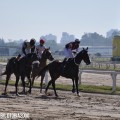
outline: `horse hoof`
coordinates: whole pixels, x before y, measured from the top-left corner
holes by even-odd
[[[75,93],[75,91],[76,90],[72,89],[72,93]]]
[[[46,91],[45,93],[46,97],[48,95]]]
[[[6,91],[5,93],[2,93],[2,95],[7,95]]]
[[[78,93],[77,96],[80,97],[80,93]]]
[[[26,94],[24,90],[19,94]]]
[[[54,96],[57,98],[60,96],[56,95]]]
[[[45,95],[48,96],[52,96],[52,94],[48,92],[49,93],[45,92]]]
[[[28,93],[31,94],[31,90],[28,90]]]
[[[42,90],[40,90],[40,93],[42,93]]]
[[[20,96],[17,92],[16,95],[16,96]]]

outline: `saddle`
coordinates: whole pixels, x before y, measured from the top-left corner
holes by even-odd
[[[64,59],[61,66],[61,74],[64,74],[65,69],[67,62],[68,64],[69,59],[68,58],[64,58]]]

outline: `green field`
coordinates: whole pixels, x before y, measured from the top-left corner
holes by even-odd
[[[120,94],[120,87],[117,87],[116,91],[113,93],[112,92],[112,87],[110,86],[102,86],[88,85],[79,85],[79,90],[83,92],[93,93],[108,94]],[[56,90],[58,90],[71,91],[72,89],[72,85],[66,85],[60,84],[56,84]],[[39,89],[40,88],[40,84],[37,82],[35,82],[33,88],[38,88]],[[9,85],[14,86],[15,82],[16,81],[10,80],[9,83]],[[5,84],[5,80],[1,80],[0,83],[0,84],[4,85]],[[45,89],[45,85],[43,85],[43,89]],[[52,89],[52,86],[50,86],[50,89]],[[21,85],[21,83],[18,84]]]

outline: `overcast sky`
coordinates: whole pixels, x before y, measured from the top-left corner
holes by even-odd
[[[10,39],[29,39],[34,38],[38,41],[40,37],[40,36],[50,34],[50,33],[57,36],[58,37],[58,41],[59,43],[62,33],[63,32],[67,32],[70,34],[74,34],[76,38],[81,38],[82,35],[87,32],[96,32],[105,36],[107,31],[111,29],[119,29],[120,27],[120,0],[0,0],[0,38],[4,38],[5,40]]]

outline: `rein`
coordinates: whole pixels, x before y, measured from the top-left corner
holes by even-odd
[[[79,66],[79,64],[75,62],[75,57],[74,60],[75,65]]]

